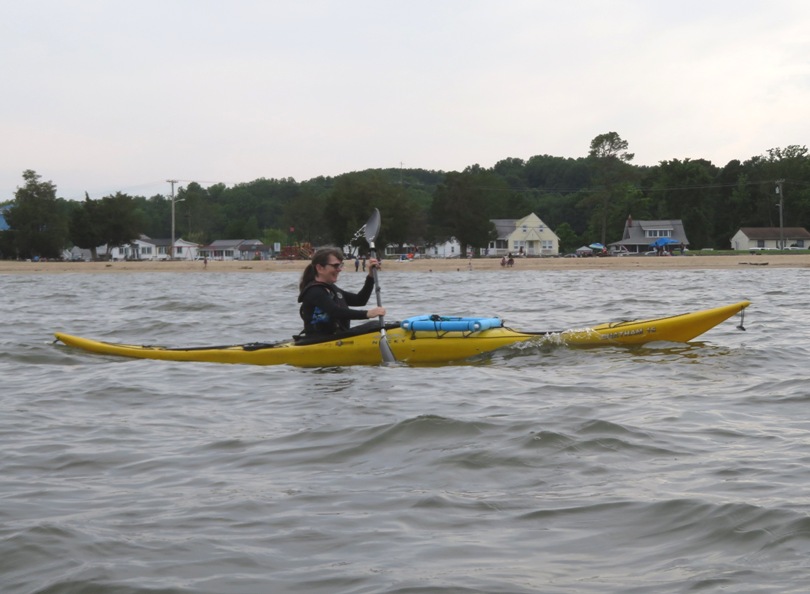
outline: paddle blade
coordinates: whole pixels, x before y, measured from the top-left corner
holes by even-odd
[[[384,363],[396,363],[396,359],[391,349],[386,336],[385,331],[386,330],[382,329],[379,343],[382,359]]]
[[[379,211],[376,207],[364,227],[364,236],[371,245],[374,242],[379,232],[381,225],[381,216]]]

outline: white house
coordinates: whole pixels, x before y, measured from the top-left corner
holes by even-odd
[[[459,243],[455,238],[451,237],[450,239],[430,246],[426,246],[424,252],[427,257],[442,258],[452,258],[461,256],[461,247]]]
[[[180,238],[175,240],[174,247],[174,254],[173,258],[176,260],[198,260],[200,247],[198,244],[184,240]],[[167,245],[169,243],[167,239]]]
[[[810,233],[803,227],[767,227],[759,228],[745,227],[738,230],[731,239],[731,249],[740,250],[783,249],[791,248],[806,249],[810,248]]]
[[[152,239],[142,234],[139,238],[126,245],[113,247],[109,250],[110,258],[114,260],[168,260],[170,256],[170,247],[171,241],[167,239]],[[174,241],[174,260],[195,260],[198,255],[199,245],[179,238]],[[97,248],[98,255],[107,254],[107,245]]]
[[[99,255],[108,253],[111,260],[152,260],[157,259],[157,247],[156,243],[145,235],[141,235],[141,237],[128,244],[108,248],[106,244],[96,249]]]
[[[497,233],[497,239],[489,243],[488,256],[501,256],[510,253],[514,255],[537,256],[555,256],[559,254],[559,238],[534,212],[520,219],[495,219],[491,220],[495,226]]]

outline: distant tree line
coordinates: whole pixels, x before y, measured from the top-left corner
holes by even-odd
[[[779,197],[776,193],[777,180],[783,185],[784,225],[810,228],[810,157],[805,146],[793,145],[719,167],[706,160],[674,159],[651,166],[635,166],[627,142],[613,131],[593,138],[587,157],[568,158],[540,155],[527,159],[507,158],[487,169],[475,164],[461,171],[446,172],[417,169],[375,169],[297,182],[293,179],[259,179],[230,187],[220,184],[204,187],[195,181],[179,189],[175,198],[175,236],[204,245],[215,239],[259,239],[267,243],[347,244],[375,206],[383,213],[383,226],[377,244],[433,244],[454,237],[465,247],[484,248],[495,235],[490,219],[520,218],[533,211],[558,234],[565,252],[595,241],[606,243],[620,239],[628,215],[637,220],[682,219],[692,248],[728,249],[730,237],[741,227],[774,227],[779,225]],[[132,196],[122,193],[77,202],[57,198],[56,185],[27,169],[13,200],[1,206],[10,229],[0,232],[0,258],[58,258],[66,247],[76,246],[92,250],[99,245],[121,246],[140,236],[170,238],[172,196]]]

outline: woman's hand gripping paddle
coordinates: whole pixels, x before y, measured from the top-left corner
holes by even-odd
[[[379,232],[381,224],[381,216],[379,210],[375,208],[373,213],[364,226],[364,236],[369,244],[371,257],[376,260],[375,240]],[[379,345],[383,362],[386,363],[395,363],[396,359],[389,345],[385,329],[384,316],[380,314],[380,336]],[[377,268],[373,266],[372,271],[375,287],[376,298],[378,307],[382,307],[380,285],[379,285]]]

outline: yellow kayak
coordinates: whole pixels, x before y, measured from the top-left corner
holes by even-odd
[[[397,361],[411,365],[451,363],[526,341],[550,339],[569,346],[638,345],[656,341],[688,342],[748,307],[750,302],[742,301],[735,304],[662,318],[604,323],[586,328],[552,332],[522,332],[506,327],[496,318],[442,318],[438,316],[425,316],[385,325],[387,340]],[[116,344],[55,332],[56,339],[66,345],[94,353],[145,359],[263,365],[290,365],[304,367],[323,367],[357,365],[377,365],[381,363],[379,326],[372,323],[326,339],[309,338],[276,342],[207,347],[169,348],[160,346]]]

